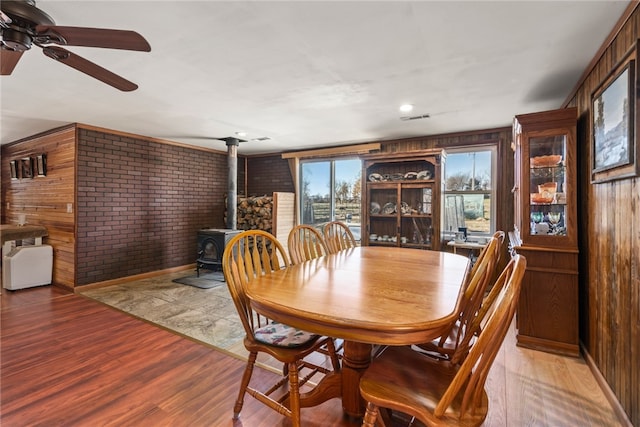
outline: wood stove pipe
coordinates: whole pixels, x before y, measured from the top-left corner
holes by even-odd
[[[240,140],[236,138],[229,137],[224,139],[228,150],[228,177],[227,200],[227,218],[226,229],[237,230],[237,178],[238,174],[237,155],[237,150]]]

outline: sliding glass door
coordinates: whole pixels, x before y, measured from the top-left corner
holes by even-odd
[[[330,221],[339,220],[347,223],[359,241],[360,235],[361,175],[361,161],[357,159],[345,159],[341,160],[312,160],[300,162],[300,201],[301,223],[321,226]]]

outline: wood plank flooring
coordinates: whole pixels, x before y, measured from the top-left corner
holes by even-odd
[[[289,426],[289,421],[250,397],[246,398],[241,420],[235,423],[231,419],[232,409],[244,365],[243,361],[140,320],[96,302],[49,286],[12,292],[2,289],[0,369],[0,423],[3,427],[24,426],[206,426],[262,427]],[[621,426],[584,361],[515,347],[515,334],[510,333],[494,365],[488,381],[488,391],[491,401],[486,426]],[[302,410],[304,426],[345,427],[360,426],[359,421],[343,418],[340,400],[335,399],[316,407]],[[253,380],[261,382],[273,381],[275,373],[256,368]]]

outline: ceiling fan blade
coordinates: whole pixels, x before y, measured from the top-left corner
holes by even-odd
[[[54,46],[43,47],[43,53],[49,57],[97,79],[122,91],[133,91],[139,87],[135,84],[125,79],[98,65],[60,47]]]
[[[95,47],[149,52],[152,49],[146,39],[136,32],[127,30],[121,30],[79,27],[38,25],[36,29],[37,36],[35,38],[38,43],[43,44],[53,43],[61,45]]]
[[[0,48],[0,75],[11,75],[14,69],[17,64],[23,53],[22,51],[13,51],[5,49]]]

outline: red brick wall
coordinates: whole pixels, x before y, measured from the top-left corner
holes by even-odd
[[[224,196],[227,186],[227,162],[224,154],[192,149],[80,128],[78,134],[77,197],[77,286],[173,267],[195,263],[197,230],[206,227],[223,228]]]
[[[248,157],[247,162],[248,177],[247,186],[248,196],[270,195],[274,192],[294,192],[294,186],[290,170],[288,161],[281,158],[281,154],[272,156],[256,157]]]

